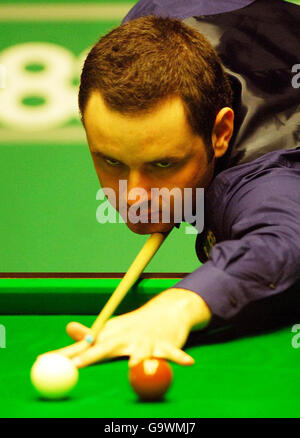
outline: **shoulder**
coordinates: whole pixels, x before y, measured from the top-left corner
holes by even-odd
[[[267,153],[252,161],[231,167],[222,171],[215,177],[209,190],[213,191],[220,185],[222,189],[233,190],[241,187],[254,181],[256,182],[266,180],[271,176],[274,175],[294,174],[299,176],[300,168],[300,147],[288,150],[279,150]]]
[[[206,193],[207,209],[208,217],[213,218],[216,228],[222,230],[222,234],[227,235],[230,231],[233,223],[242,218],[249,223],[260,215],[265,216],[267,211],[271,214],[276,214],[280,211],[291,211],[294,205],[300,210],[300,148],[295,149],[276,151],[267,154],[251,162],[235,166],[222,172],[216,176]]]
[[[235,0],[235,2],[228,2],[228,0],[222,0],[207,2],[203,1],[197,2],[194,0],[185,0],[184,2],[177,0],[141,0],[136,3],[123,20],[123,23],[143,16],[150,15],[173,18],[183,20],[190,17],[199,16],[205,16],[216,15],[230,12],[244,8],[256,2],[256,0]]]

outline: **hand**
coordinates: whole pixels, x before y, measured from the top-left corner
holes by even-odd
[[[81,368],[100,361],[122,356],[129,356],[129,366],[131,367],[144,359],[151,357],[161,357],[185,366],[194,364],[194,359],[181,349],[185,343],[190,331],[196,324],[200,324],[199,328],[207,325],[210,318],[210,312],[204,301],[194,292],[173,288],[163,292],[138,309],[126,314],[112,318],[106,324],[98,336],[94,345],[78,353],[74,356],[69,347],[56,351],[62,354],[72,358],[77,367]],[[76,322],[67,325],[67,333],[76,341],[82,341],[86,335],[90,333],[90,329]]]

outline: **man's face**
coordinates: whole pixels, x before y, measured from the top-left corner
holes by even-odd
[[[84,122],[89,146],[97,174],[102,188],[109,188],[115,191],[117,201],[116,208],[120,212],[119,195],[128,212],[133,204],[147,207],[146,211],[150,212],[151,205],[154,201],[152,188],[159,189],[165,188],[169,190],[176,188],[180,189],[182,196],[182,209],[184,204],[184,188],[192,188],[192,200],[194,204],[195,191],[197,187],[205,189],[209,184],[213,176],[214,160],[208,164],[206,149],[201,138],[193,133],[186,119],[183,105],[180,98],[173,98],[165,102],[157,109],[146,115],[124,116],[117,112],[110,110],[105,104],[99,92],[92,92],[87,104],[84,114]],[[159,203],[159,210],[160,214],[158,223],[151,223],[151,215],[148,223],[134,223],[128,220],[127,225],[133,232],[140,234],[149,234],[157,232],[168,232],[174,225],[174,201],[170,206],[170,223],[163,223],[161,212],[165,201],[160,198]],[[131,190],[137,188],[144,189],[145,196],[138,196],[133,200],[128,199],[128,195]],[[119,193],[119,183],[122,180],[127,182],[127,193]]]

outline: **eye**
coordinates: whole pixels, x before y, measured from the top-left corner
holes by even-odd
[[[172,163],[167,161],[163,161],[155,163],[155,166],[161,168],[168,168],[172,166]]]
[[[104,160],[108,165],[113,166],[117,166],[121,164],[118,160],[111,159],[109,158],[104,158]]]

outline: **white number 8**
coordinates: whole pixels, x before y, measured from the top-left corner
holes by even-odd
[[[66,49],[54,44],[37,42],[33,42],[13,46],[1,52],[0,57],[0,64],[5,66],[7,74],[6,88],[0,91],[0,119],[9,126],[31,131],[54,127],[61,123],[67,122],[71,118],[77,116],[77,89],[72,83],[76,61],[75,57]],[[28,96],[43,97],[44,105],[30,106],[25,104],[21,101]],[[44,69],[35,72],[26,70],[25,66],[31,63],[42,65]]]

